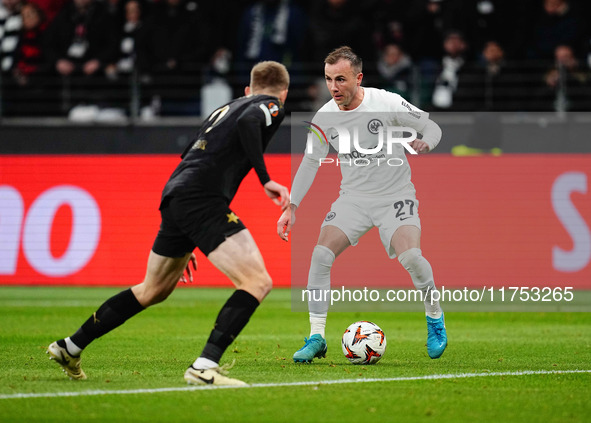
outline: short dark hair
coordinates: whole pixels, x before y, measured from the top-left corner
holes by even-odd
[[[272,89],[286,89],[289,87],[290,79],[289,74],[286,68],[283,64],[273,61],[264,61],[258,63],[252,68],[250,76],[250,85],[252,89],[257,90],[269,88]]]
[[[358,73],[362,73],[362,59],[356,54],[353,51],[350,47],[346,46],[342,46],[335,49],[329,53],[324,62],[326,64],[335,64],[341,60],[348,60],[350,63],[352,68]]]

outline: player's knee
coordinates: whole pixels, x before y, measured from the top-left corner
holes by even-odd
[[[139,302],[142,306],[147,307],[157,304],[166,300],[173,290],[175,288],[172,289],[161,286],[151,286],[144,283],[138,285],[134,292]]]
[[[417,268],[420,261],[422,257],[422,251],[418,248],[411,248],[398,255],[398,260],[403,267],[409,271],[413,271]]]
[[[271,290],[273,285],[273,284],[272,280],[269,274],[265,272],[265,274],[261,279],[259,283],[259,288],[265,297]]]
[[[431,266],[427,260],[422,255],[420,248],[412,248],[402,253],[398,256],[398,259],[401,264],[410,274],[416,287],[420,289],[432,284],[433,278],[433,274]]]
[[[248,292],[256,298],[260,303],[268,295],[272,288],[272,280],[267,272],[263,272],[258,275],[235,285],[240,289],[242,289]]]
[[[312,258],[312,262],[326,267],[331,267],[335,259],[335,255],[333,251],[329,248],[323,245],[316,245],[313,251]]]
[[[169,290],[165,291],[164,290],[160,291],[154,292],[150,298],[150,305],[154,305],[162,302],[168,298],[172,291],[173,290]]]

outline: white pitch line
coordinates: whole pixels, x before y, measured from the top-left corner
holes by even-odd
[[[0,395],[0,399],[50,398],[107,395],[149,394],[158,393],[226,389],[237,389],[260,388],[305,386],[362,383],[415,381],[420,380],[430,380],[453,379],[485,377],[519,376],[538,375],[551,375],[583,373],[591,373],[591,370],[527,370],[525,371],[473,373],[442,374],[418,376],[383,378],[347,379],[312,381],[277,383],[259,383],[242,386],[216,386],[212,385],[176,387],[145,389],[121,390],[94,390],[71,392],[29,393],[4,394]]]

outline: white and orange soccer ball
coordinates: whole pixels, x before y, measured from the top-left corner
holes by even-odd
[[[369,321],[359,321],[350,325],[345,331],[342,338],[342,349],[345,356],[352,364],[376,364],[382,357],[386,350],[386,336],[379,326]]]

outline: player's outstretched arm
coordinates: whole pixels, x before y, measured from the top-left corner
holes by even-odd
[[[271,180],[263,185],[266,194],[275,204],[281,207],[282,211],[286,210],[289,205],[289,200],[290,198],[289,191],[286,186],[281,185],[274,181]]]
[[[281,239],[287,242],[289,234],[292,228],[295,223],[295,213],[297,206],[292,203],[282,214],[277,223],[277,233]]]

